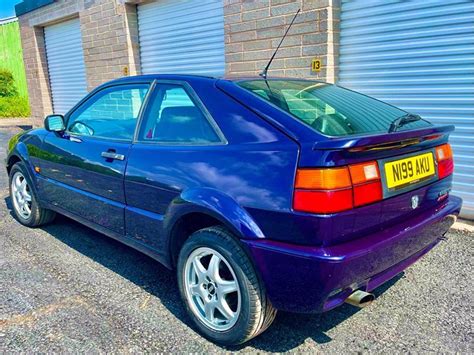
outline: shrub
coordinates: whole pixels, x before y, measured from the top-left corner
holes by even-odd
[[[12,96],[14,97],[0,97],[0,117],[28,117],[30,114],[30,109],[29,105],[28,98],[24,97]]]
[[[0,97],[9,97],[16,96],[18,93],[15,84],[14,78],[11,72],[7,70],[1,69],[0,70]]]

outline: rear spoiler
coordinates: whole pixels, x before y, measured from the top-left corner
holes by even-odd
[[[437,139],[450,133],[455,129],[454,125],[448,125],[438,126],[434,125],[427,128],[414,130],[363,136],[353,136],[341,138],[335,138],[317,142],[313,146],[313,150],[344,150],[355,151],[378,150],[383,150],[387,149],[400,148],[411,145],[417,144],[424,141]]]

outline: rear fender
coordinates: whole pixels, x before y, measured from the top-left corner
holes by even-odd
[[[241,239],[260,239],[264,238],[264,234],[249,214],[233,199],[227,195],[210,188],[196,188],[185,191],[171,203],[167,211],[164,221],[164,229],[169,236],[173,227],[178,220],[184,216],[191,213],[204,213],[218,220],[232,232]]]

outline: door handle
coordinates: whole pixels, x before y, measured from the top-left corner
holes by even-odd
[[[125,156],[121,154],[119,154],[112,152],[102,152],[101,155],[103,158],[117,160],[123,161],[125,158]]]
[[[79,138],[73,136],[69,136],[69,140],[72,142],[78,143],[82,143],[82,140]]]

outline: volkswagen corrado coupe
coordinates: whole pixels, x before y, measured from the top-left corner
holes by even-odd
[[[66,114],[46,116],[44,128],[34,129],[14,136],[9,143],[7,162],[13,211],[19,222],[30,227],[37,227],[52,221],[58,212],[141,251],[176,271],[180,291],[184,304],[198,331],[206,337],[220,344],[240,344],[256,336],[270,326],[278,310],[297,312],[325,312],[347,302],[361,306],[373,300],[372,290],[401,272],[436,245],[452,225],[461,208],[461,199],[450,194],[454,159],[447,139],[454,126],[435,126],[416,115],[359,93],[328,83],[297,79],[219,78],[185,75],[146,75],[117,79],[96,88]]]

